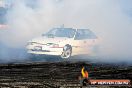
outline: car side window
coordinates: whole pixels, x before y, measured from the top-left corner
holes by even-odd
[[[94,39],[98,37],[91,31],[87,29],[84,30],[84,35],[86,39]]]
[[[78,29],[75,36],[75,40],[79,40],[84,39],[84,34],[83,30]]]
[[[75,40],[90,39],[94,39],[97,38],[93,32],[87,29],[78,29],[76,33]]]

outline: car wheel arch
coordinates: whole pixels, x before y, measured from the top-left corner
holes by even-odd
[[[68,44],[67,44],[63,47],[63,51],[61,55],[61,58],[65,58],[66,59],[67,58],[68,60],[71,56],[72,52],[72,46]],[[70,50],[70,51],[69,52],[69,50]]]
[[[71,52],[72,50],[72,46],[69,44],[67,44],[63,47],[67,46],[71,48]]]

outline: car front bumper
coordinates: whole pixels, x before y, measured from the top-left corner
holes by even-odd
[[[29,45],[28,47],[27,45],[27,53],[34,54],[39,54],[52,55],[61,55],[63,51],[63,47],[53,48],[46,46],[37,46],[39,47],[35,49],[36,46]]]

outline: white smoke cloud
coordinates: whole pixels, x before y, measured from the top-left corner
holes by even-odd
[[[121,1],[119,0],[67,0],[38,0],[37,7],[38,8],[33,9],[26,5],[27,4],[27,0],[14,0],[14,7],[8,12],[7,17],[8,21],[9,29],[0,32],[0,41],[2,42],[10,47],[24,47],[25,44],[26,46],[26,42],[32,38],[37,36],[45,32],[51,28],[63,24],[67,27],[82,28],[88,28],[92,30],[98,35],[101,40],[101,50],[100,55],[106,56],[117,57],[132,57],[131,53],[132,51],[132,41],[131,37],[132,31],[132,27],[130,18],[125,14],[124,13],[121,6]]]

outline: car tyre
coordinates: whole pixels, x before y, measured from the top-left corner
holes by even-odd
[[[63,51],[61,55],[61,58],[65,59],[69,59],[71,57],[72,51],[72,47],[69,45],[65,45],[63,49]]]

